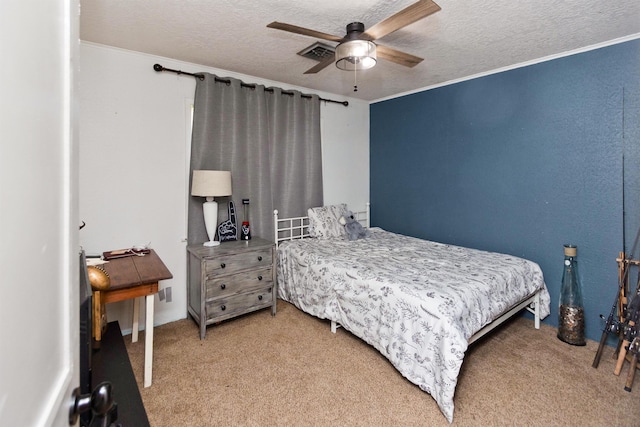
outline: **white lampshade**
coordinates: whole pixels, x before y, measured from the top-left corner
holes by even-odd
[[[193,174],[191,196],[211,197],[228,196],[232,194],[231,177],[231,171],[202,170],[194,170]]]
[[[195,196],[206,197],[206,201],[203,204],[203,213],[207,234],[210,240],[204,243],[204,246],[216,246],[220,243],[214,239],[217,227],[218,208],[218,204],[214,201],[214,197],[227,196],[232,195],[231,182],[231,173],[227,171],[201,170],[194,170],[193,173],[191,195]]]

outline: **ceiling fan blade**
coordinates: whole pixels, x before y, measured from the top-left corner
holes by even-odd
[[[333,55],[329,55],[316,65],[313,67],[307,70],[304,74],[314,74],[322,70],[328,66],[334,63],[335,59],[335,55],[331,54]]]
[[[362,34],[367,38],[375,40],[389,34],[441,10],[440,6],[431,0],[420,0],[388,18],[374,25]]]
[[[376,45],[377,56],[380,58],[402,65],[408,67],[413,67],[419,64],[424,59],[419,57],[406,53],[381,45]]]
[[[313,30],[289,24],[279,22],[275,21],[267,25],[268,28],[272,28],[312,37],[318,38],[331,41],[338,42],[342,41],[342,37],[337,36]]]

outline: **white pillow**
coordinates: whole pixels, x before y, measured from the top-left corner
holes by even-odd
[[[322,238],[329,238],[346,236],[346,232],[345,227],[341,224],[339,222],[340,217],[344,215],[347,209],[346,204],[338,204],[323,207],[309,208],[308,210],[309,224],[308,230],[311,237]]]

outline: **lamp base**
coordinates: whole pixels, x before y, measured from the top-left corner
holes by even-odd
[[[215,241],[216,233],[216,226],[218,214],[218,204],[213,199],[213,197],[207,197],[206,202],[203,203],[203,211],[205,226],[207,234],[209,241],[205,242],[204,245],[206,247],[210,247],[219,245],[221,243],[219,241]]]

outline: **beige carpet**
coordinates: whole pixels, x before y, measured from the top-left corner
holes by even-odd
[[[279,300],[277,316],[273,317],[265,310],[209,327],[205,340],[200,340],[198,328],[190,318],[155,328],[153,386],[142,389],[144,338],[131,345],[129,335],[125,340],[144,403],[152,426],[392,426],[449,426],[432,397],[405,379],[374,349],[341,328],[335,335],[330,332],[328,323],[305,314],[289,304]],[[630,393],[623,390],[629,363],[625,363],[621,377],[614,376],[613,348],[607,348],[598,369],[590,367],[598,344],[589,340],[587,347],[574,347],[557,340],[555,329],[545,325],[536,331],[531,320],[517,318],[473,345],[467,352],[456,390],[453,426],[640,426],[640,372]]]

